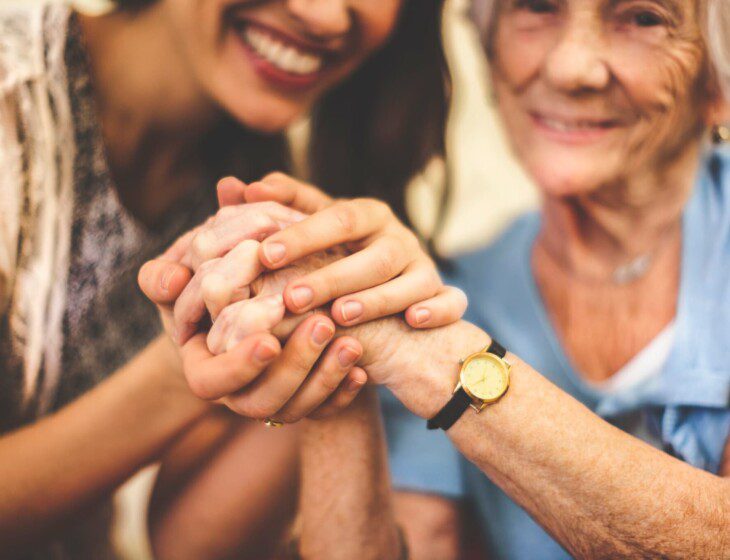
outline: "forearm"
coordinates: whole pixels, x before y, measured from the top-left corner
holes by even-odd
[[[149,520],[150,538],[156,559],[197,560],[220,558],[257,559],[272,558],[290,523],[296,506],[298,463],[298,441],[297,426],[288,426],[280,430],[272,430],[259,423],[244,420],[222,409],[209,415],[190,430],[165,454],[150,505]]]
[[[101,498],[143,465],[154,459],[172,439],[206,410],[207,406],[188,394],[174,351],[161,337],[149,346],[132,361],[104,382],[60,411],[31,425],[0,438],[0,549],[7,550],[39,537],[73,514]]]
[[[682,463],[608,424],[514,356],[508,355],[512,367],[510,389],[504,397],[478,415],[471,409],[447,432],[460,451],[524,508],[572,554],[581,557],[725,557],[730,551],[727,528],[730,524],[730,482]],[[424,418],[432,417],[449,398],[457,380],[459,359],[484,347],[489,337],[474,326],[462,323],[425,333],[411,333],[409,342],[398,341],[398,350],[383,345],[382,350],[393,355],[382,363],[399,374],[390,376],[389,387],[408,408]]]
[[[300,552],[303,558],[323,560],[356,558],[379,560],[398,559],[400,547],[392,506],[384,436],[375,392],[369,388],[341,415],[322,421],[307,421],[303,431],[301,467],[302,471],[300,498]]]

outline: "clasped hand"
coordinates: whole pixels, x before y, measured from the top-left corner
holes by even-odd
[[[364,347],[346,328],[402,312],[412,328],[436,328],[459,320],[467,307],[462,291],[443,285],[434,265],[414,234],[395,217],[386,204],[370,199],[334,201],[314,187],[277,172],[250,186],[230,177],[218,183],[219,212],[203,224],[180,238],[161,257],[145,264],[139,275],[140,288],[158,306],[165,330],[179,347],[185,377],[193,393],[201,399],[221,402],[240,415],[256,419],[273,418],[290,424],[304,417],[318,418],[330,416],[350,404],[369,377],[357,364]]]

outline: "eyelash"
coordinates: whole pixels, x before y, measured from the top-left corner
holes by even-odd
[[[535,14],[550,14],[554,13],[558,10],[558,6],[556,2],[548,0],[516,0],[515,5],[516,9],[523,9]]]
[[[672,18],[667,14],[662,12],[659,8],[653,4],[651,5],[636,5],[628,7],[625,11],[619,13],[619,17],[622,23],[640,28],[648,29],[662,27],[666,27],[672,25]]]
[[[621,16],[621,19],[625,22],[638,27],[647,28],[666,26],[670,22],[660,14],[652,10],[644,8],[631,10]]]

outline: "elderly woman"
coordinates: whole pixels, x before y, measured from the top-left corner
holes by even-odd
[[[394,318],[352,329],[365,348],[361,364],[374,382],[385,386],[414,414],[445,430],[461,457],[425,436],[423,421],[395,412],[386,419],[399,445],[391,460],[395,486],[426,492],[460,491],[472,504],[491,556],[498,558],[628,557],[723,558],[730,556],[730,480],[721,476],[730,470],[726,444],[730,430],[730,374],[727,327],[730,322],[730,196],[730,156],[722,146],[708,146],[709,131],[720,142],[726,113],[724,93],[730,77],[729,4],[719,1],[507,0],[474,6],[491,67],[495,97],[514,151],[544,195],[542,211],[517,220],[493,245],[456,259],[452,279],[470,295],[470,321],[418,334]],[[303,449],[300,551],[304,557],[397,558],[404,553],[397,537],[377,413],[368,394],[337,418],[307,426]],[[286,257],[269,267],[277,268],[328,243],[302,242],[299,223],[263,242],[286,248]],[[414,557],[437,557],[413,536],[426,511],[398,518]],[[427,467],[433,454],[454,458],[451,466],[433,474]],[[369,218],[364,212],[354,222],[363,225]],[[308,282],[307,278],[293,281],[288,289]],[[268,276],[268,286],[276,286],[276,274]]]

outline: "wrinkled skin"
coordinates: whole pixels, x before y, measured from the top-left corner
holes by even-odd
[[[716,92],[712,88],[695,2],[679,2],[675,13],[664,1],[629,1],[610,6],[600,0],[581,0],[565,3],[548,0],[502,3],[491,47],[492,74],[499,107],[509,139],[519,159],[544,193],[555,196],[602,192],[602,196],[625,196],[625,193],[611,193],[611,187],[649,175],[660,176],[682,150],[695,143],[703,129]],[[534,120],[535,113],[573,120],[592,119],[610,122],[609,130],[592,141],[573,141],[547,134]],[[631,196],[641,198],[655,195],[639,188],[632,191]]]

